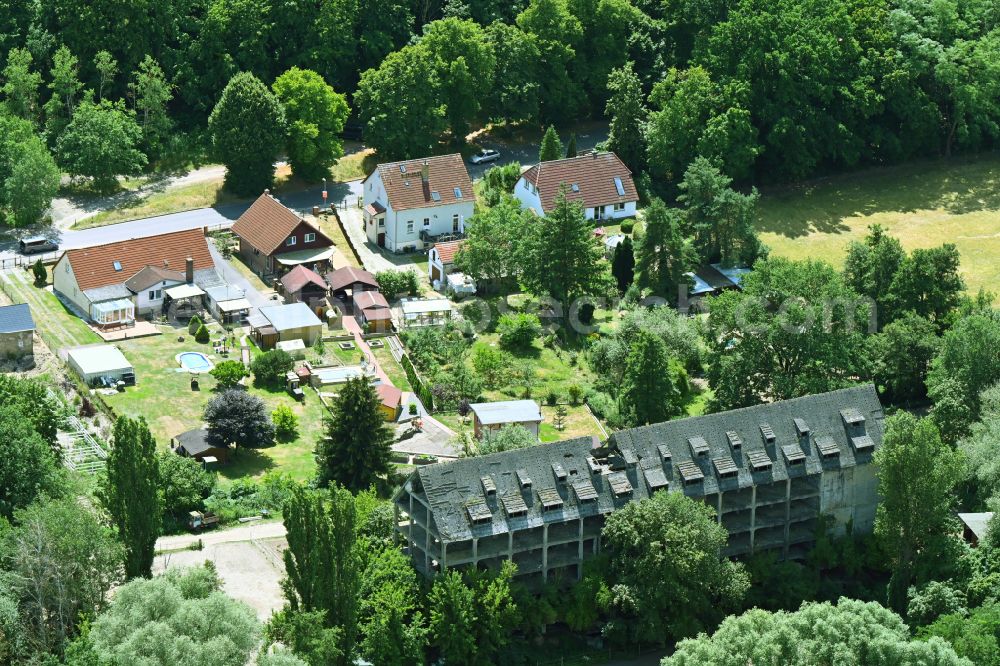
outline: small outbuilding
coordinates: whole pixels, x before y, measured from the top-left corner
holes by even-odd
[[[491,432],[498,430],[506,425],[522,425],[538,438],[542,416],[539,405],[534,400],[513,400],[471,404],[470,409],[474,417],[474,434],[477,438],[488,437]]]
[[[135,385],[136,379],[134,368],[128,360],[117,347],[110,345],[96,345],[70,349],[67,353],[67,360],[69,365],[88,386],[113,385],[120,381],[127,385]]]
[[[305,303],[315,310],[318,302],[320,311],[325,310],[325,301],[328,289],[326,281],[316,272],[299,264],[283,276],[280,281],[286,300],[291,303],[298,302]]]
[[[9,359],[33,359],[33,335],[36,327],[28,304],[16,304],[0,307],[0,356]]]
[[[976,513],[959,513],[958,517],[962,524],[963,528],[963,539],[973,546],[977,546],[981,540],[985,537],[988,527],[990,521],[993,517],[993,512],[980,512]]]
[[[322,322],[305,303],[292,303],[282,305],[266,306],[259,309],[258,314],[266,320],[275,333],[277,341],[300,339],[308,346],[313,345],[320,336],[322,331]]]
[[[453,309],[449,300],[445,298],[403,298],[401,302],[402,320],[405,328],[445,325],[451,317]]]
[[[396,421],[400,416],[402,409],[402,390],[393,385],[385,383],[381,383],[376,386],[377,393],[381,402],[380,408],[386,421],[391,422]]]
[[[332,298],[348,301],[355,295],[364,291],[379,291],[379,285],[373,274],[363,269],[352,267],[343,267],[326,274],[326,278]]]
[[[370,332],[387,332],[391,330],[391,311],[388,303],[384,295],[377,291],[366,291],[355,294],[353,302],[354,315],[359,325],[366,328]]]
[[[175,453],[183,457],[189,457],[203,463],[216,461],[224,463],[228,461],[229,448],[211,445],[208,441],[207,429],[199,428],[184,432],[171,439],[171,447]]]

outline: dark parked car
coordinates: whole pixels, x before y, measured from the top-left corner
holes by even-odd
[[[57,243],[43,236],[24,238],[19,241],[19,251],[23,254],[27,255],[39,253],[56,251],[59,247]]]

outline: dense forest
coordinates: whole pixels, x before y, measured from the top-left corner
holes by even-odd
[[[676,181],[697,155],[709,157],[737,182],[785,181],[858,166],[990,148],[1000,132],[1000,9],[988,0],[682,0],[671,2],[616,0],[468,0],[58,0],[4,1],[0,13],[0,66],[8,111],[33,118],[52,148],[67,122],[65,107],[83,90],[93,90],[96,98],[120,99],[142,119],[141,77],[161,72],[172,131],[152,157],[160,157],[187,144],[180,137],[203,137],[209,115],[233,75],[248,71],[268,85],[293,66],[314,71],[347,99],[367,141],[386,157],[410,157],[440,149],[440,142],[461,143],[469,129],[490,121],[564,125],[582,119],[607,115],[612,121],[611,144],[637,173],[647,166],[655,184]],[[80,80],[65,87],[68,57]]]

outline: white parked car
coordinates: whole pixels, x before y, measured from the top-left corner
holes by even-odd
[[[494,161],[500,157],[499,151],[492,149],[483,149],[468,159],[473,164],[479,164]]]

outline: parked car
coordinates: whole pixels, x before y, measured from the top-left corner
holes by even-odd
[[[27,255],[39,253],[56,251],[59,247],[57,243],[43,236],[37,236],[19,240],[19,251],[23,254]]]
[[[492,149],[482,149],[468,160],[473,164],[479,164],[489,162],[496,160],[500,157],[499,151]]]

